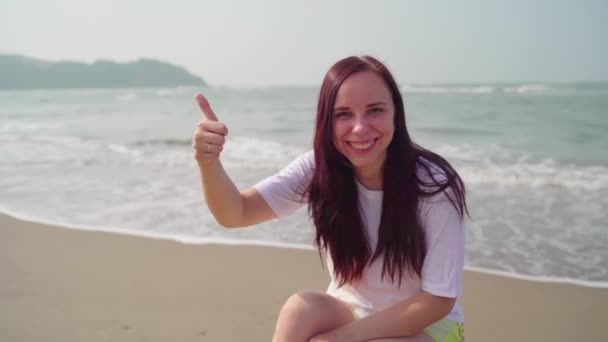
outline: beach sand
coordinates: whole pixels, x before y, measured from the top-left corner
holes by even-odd
[[[0,341],[270,341],[279,309],[291,293],[302,289],[325,290],[329,278],[316,252],[269,247],[211,245],[187,245],[176,242],[106,233],[81,231],[21,221],[0,214]],[[464,282],[464,294],[461,300],[466,317],[465,332],[467,341],[608,341],[608,289],[583,287],[578,285],[536,282],[466,271]]]

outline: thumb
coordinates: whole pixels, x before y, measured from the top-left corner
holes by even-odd
[[[208,101],[202,94],[198,93],[194,97],[198,104],[205,117],[209,120],[214,121],[218,121],[217,117],[213,111]]]

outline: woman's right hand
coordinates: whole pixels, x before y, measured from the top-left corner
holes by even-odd
[[[194,97],[203,114],[203,120],[199,122],[194,133],[193,142],[194,156],[200,166],[206,166],[217,162],[222,151],[228,131],[227,127],[223,123],[219,122],[217,117],[211,108],[208,101],[203,95],[199,93]]]

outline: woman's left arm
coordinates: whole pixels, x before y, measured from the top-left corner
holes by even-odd
[[[431,324],[446,316],[452,310],[457,298],[442,297],[436,296],[422,290],[420,293],[408,299],[394,305],[384,310],[359,320],[354,321],[337,329],[313,337],[309,342],[343,342],[366,341],[380,338],[395,337],[405,337],[415,335]]]

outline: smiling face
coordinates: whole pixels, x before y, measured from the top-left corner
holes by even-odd
[[[356,175],[362,175],[367,178],[372,177],[381,177],[381,170],[387,154],[387,148],[391,141],[394,133],[394,106],[390,91],[383,79],[375,73],[370,71],[364,71],[349,76],[342,84],[337,92],[333,114],[333,141],[338,151],[348,159],[353,166]]]

